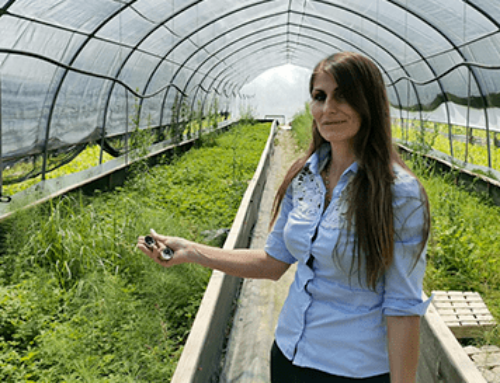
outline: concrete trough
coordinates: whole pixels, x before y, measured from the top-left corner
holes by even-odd
[[[204,383],[213,382],[219,372],[221,367],[220,363],[224,345],[227,336],[226,331],[229,326],[237,293],[242,279],[214,270],[210,279],[173,377],[170,383]],[[266,180],[274,146],[274,140],[277,130],[277,121],[274,121],[264,150],[254,176],[250,182],[243,198],[229,234],[224,245],[224,249],[247,248],[250,242],[252,231],[256,221],[262,193]]]
[[[426,314],[421,321],[420,344],[420,353],[418,370],[417,375],[417,383],[488,383],[465,351],[439,314],[435,307],[431,303]],[[422,299],[426,300],[427,296],[424,294]]]

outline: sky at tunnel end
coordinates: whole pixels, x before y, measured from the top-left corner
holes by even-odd
[[[250,96],[247,100],[243,100],[243,105],[240,103],[239,110],[247,110],[250,106],[254,117],[263,118],[267,115],[285,115],[286,119],[286,124],[290,122],[295,114],[304,110],[305,103],[309,101],[308,85],[310,74],[312,69],[287,64],[267,70],[250,82],[242,87],[240,94]]]

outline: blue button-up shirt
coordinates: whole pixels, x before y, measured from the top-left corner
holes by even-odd
[[[378,283],[374,292],[366,286],[366,270],[363,262],[357,271],[357,259],[351,271],[352,250],[355,236],[346,234],[347,221],[345,217],[347,209],[345,191],[358,169],[356,161],[344,172],[334,189],[330,205],[324,211],[325,187],[319,172],[327,163],[330,153],[330,144],[325,144],[309,158],[305,166],[291,183],[282,202],[280,214],[265,246],[265,251],[274,258],[290,264],[297,262],[297,271],[280,315],[275,335],[277,344],[286,357],[298,366],[313,368],[335,375],[358,378],[380,375],[389,372],[385,316],[423,316],[432,298],[424,302],[422,298],[422,283],[425,270],[425,250],[420,254],[424,220],[424,205],[417,179],[398,165],[394,165],[395,179],[392,188],[395,232],[394,255],[393,263]]]

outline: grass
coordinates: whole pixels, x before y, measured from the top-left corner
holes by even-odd
[[[206,242],[201,234],[203,230],[230,227],[248,182],[252,177],[269,133],[269,123],[236,127],[230,132],[208,140],[208,144],[192,150],[170,164],[149,168],[137,165],[137,176],[128,180],[124,187],[90,197],[75,193],[18,213],[0,224],[0,380],[6,382],[145,382],[168,381],[173,373],[211,272],[196,265],[181,265],[171,269],[162,268],[134,248],[137,236],[148,233],[152,226],[157,232]]]
[[[496,320],[500,322],[500,243],[499,239],[500,227],[499,219],[500,213],[500,207],[494,205],[488,197],[468,191],[457,185],[452,174],[445,176],[433,173],[412,162],[413,169],[422,182],[429,196],[431,208],[432,224],[432,230],[428,250],[428,263],[424,283],[424,289],[429,296],[432,290],[443,290],[472,291],[479,292]],[[500,346],[500,335],[496,329],[486,334],[484,338],[475,340],[477,344],[492,344]]]
[[[310,104],[306,103],[304,112],[295,114],[292,121],[292,134],[297,144],[298,148],[301,152],[305,152],[307,149],[312,136],[311,127],[312,122],[313,118],[310,112],[309,105]]]

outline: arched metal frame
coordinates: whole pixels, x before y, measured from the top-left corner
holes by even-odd
[[[217,17],[197,28],[190,33],[185,36],[181,39],[175,44],[164,54],[162,59],[155,67],[151,73],[146,83],[144,88],[144,92],[146,92],[151,83],[154,76],[161,65],[168,56],[175,51],[175,49],[204,29],[217,22],[225,18],[230,17],[239,12],[244,11],[252,7],[260,5],[267,2],[266,0],[255,3],[253,3],[231,11]],[[162,125],[163,117],[163,113],[165,101],[168,96],[168,89],[163,98],[161,110],[160,121],[160,125]],[[195,51],[198,52],[204,48],[212,42],[223,36],[223,34],[216,36],[208,43],[204,44],[200,49],[200,47]],[[179,67],[178,69],[169,82],[174,82],[176,76],[183,67],[188,60],[185,60]],[[248,24],[248,23],[242,23],[240,27],[244,26]],[[265,17],[271,17],[270,15]],[[142,107],[142,101],[141,104]]]
[[[327,22],[334,23],[340,26],[348,29],[352,32],[358,33],[358,32],[341,24],[332,21],[313,14],[305,14],[309,17],[320,19]],[[366,39],[386,52],[388,52],[383,46],[375,42],[371,39],[366,36],[362,35],[362,37]],[[432,67],[428,62],[424,60],[424,61],[435,76],[436,76],[436,73]],[[410,45],[419,56],[424,57],[415,47],[410,44]],[[412,83],[417,100],[419,100],[418,92]],[[196,71],[198,71],[204,63],[208,61],[208,58],[203,63],[199,65]],[[407,73],[406,71],[398,60],[396,60],[405,73]],[[194,71],[187,83],[188,84],[194,76],[195,72]],[[444,92],[443,88],[439,81],[438,82],[441,90]],[[304,28],[314,29],[314,28],[306,26],[300,26]],[[247,35],[240,38],[239,40],[245,39],[249,35]],[[219,49],[217,52],[218,53],[227,46]],[[315,30],[323,33],[324,31],[317,29]],[[184,92],[187,90],[187,84],[184,88]],[[343,40],[342,39],[337,36],[333,37]],[[303,35],[299,35],[302,37],[308,37]],[[420,108],[420,114],[423,112]],[[208,73],[213,69],[211,69],[206,73]],[[196,92],[195,95],[193,98],[196,98]],[[419,106],[421,105],[420,100],[419,102]],[[390,56],[393,58],[395,57],[392,55]],[[201,82],[203,83],[205,77]],[[448,120],[449,118],[449,111],[448,113]],[[302,13],[304,16],[305,12]],[[348,44],[348,42],[344,40]],[[396,36],[400,37],[399,35]],[[218,64],[214,65],[217,66]]]
[[[423,22],[436,31],[453,47],[454,51],[458,53],[466,63],[469,61],[466,56],[462,51],[453,41],[446,33],[426,19],[421,16],[397,3],[393,0],[385,0],[390,3],[395,5],[403,9],[408,13],[412,15]],[[489,119],[487,111],[488,103],[487,99],[484,95],[483,88],[477,77],[477,73],[471,68],[468,69],[473,71],[472,72],[475,81],[477,86],[480,91],[481,97],[483,101],[486,125],[487,138],[488,152],[488,164],[491,168],[491,161],[489,131]],[[450,153],[453,158],[453,151],[452,126],[449,114],[450,114],[448,106],[446,102],[445,105],[448,115],[449,134],[450,148]],[[446,101],[449,101],[447,95],[443,90],[443,95]]]
[[[291,44],[302,47],[307,45],[291,42],[290,37],[310,38],[300,32],[304,30],[315,30],[311,26],[302,24],[304,17],[312,17],[337,25],[361,36],[368,42],[379,49],[383,49],[391,58],[396,59],[382,45],[363,33],[340,22],[306,11],[305,1],[300,12],[291,8],[294,1],[290,0],[284,11],[269,13],[244,23],[240,26],[233,26],[199,47],[181,63],[169,83],[174,84],[175,78],[188,64],[189,60],[221,36],[231,32],[241,27],[264,19],[287,14],[287,23],[268,27],[256,32],[240,37],[237,41],[277,28],[285,26],[287,30],[284,34],[286,38],[285,49],[286,61],[291,59]],[[240,60],[228,65],[223,61],[228,57],[257,43],[255,41],[240,48],[224,58],[217,58],[217,62],[207,68],[203,67],[210,59],[205,59],[193,71],[184,85],[184,90],[187,90],[192,79],[199,73],[204,72],[203,79],[195,91],[192,102],[197,101],[199,88],[204,92],[203,103],[212,91],[223,94],[220,90],[230,88],[233,94],[238,90],[251,78],[263,71],[265,67],[255,66],[250,76],[242,74]],[[340,9],[371,23],[378,28],[382,28],[396,38],[418,55],[422,61],[435,77],[445,103],[449,130],[451,134],[451,115],[448,105],[449,99],[435,69],[424,52],[417,48],[407,37],[388,25],[381,23],[374,17],[350,8],[346,5],[334,3],[324,0],[311,0],[313,2]],[[191,32],[184,36],[162,56],[147,78],[142,94],[147,92],[157,71],[175,50],[191,38],[218,21],[260,5],[268,3],[268,1],[262,0],[238,7],[205,23],[201,26],[197,25]],[[472,62],[466,51],[463,51],[444,30],[413,10],[394,0],[384,0],[389,4],[402,10],[440,35],[450,46],[449,51],[457,52],[465,63]],[[116,70],[113,77],[118,78],[129,60],[135,52],[140,51],[141,44],[157,30],[184,12],[203,1],[197,0],[179,8],[144,34],[133,47],[123,44],[131,50]],[[123,12],[130,8],[137,12],[132,6],[141,0],[132,0],[124,4],[97,25],[90,33],[84,33],[87,37],[79,46],[66,65],[72,67],[89,42],[94,39],[99,31]],[[50,105],[45,132],[44,173],[46,168],[50,128],[56,103],[60,91],[70,70],[66,67],[62,73],[54,72],[57,83]],[[475,66],[469,66],[469,71],[479,93],[484,106],[487,140],[489,147],[489,118],[487,109],[490,105],[484,91],[484,85]],[[465,11],[469,7],[479,13],[500,30],[500,23],[478,5],[468,0],[463,0]],[[111,97],[114,89],[115,81],[111,81],[102,113],[103,137]],[[0,17],[5,14],[15,17],[21,17],[10,13],[9,9],[16,0],[8,0],[0,10]],[[409,82],[420,107],[420,118],[422,123],[422,112],[418,88],[413,80]],[[231,47],[232,43],[221,47],[214,53],[207,53],[210,58]],[[290,18],[294,14],[302,16],[301,24],[293,23]],[[210,86],[205,88],[202,83],[214,72]],[[170,87],[166,89],[163,99],[161,111],[162,115]],[[401,61],[395,60],[403,71],[410,77]],[[395,86],[395,88],[400,109],[403,104]],[[223,62],[226,67],[217,73],[215,71]],[[290,26],[299,27],[299,33],[292,32]],[[357,49],[370,57],[370,51]],[[68,30],[68,28],[46,24],[51,26]],[[383,64],[379,64],[389,78]],[[489,153],[489,164],[491,167],[491,159]],[[328,36],[342,40],[337,36]],[[470,79],[468,84],[470,97]],[[266,38],[276,37],[276,35],[271,35]],[[35,22],[44,23],[41,19]],[[316,30],[327,35],[324,31]],[[345,41],[344,43],[356,46]],[[464,46],[472,42],[468,41]],[[118,45],[122,44],[112,41]]]
[[[50,127],[54,111],[58,96],[63,84],[65,79],[69,72],[69,70],[65,69],[60,79],[53,97],[50,108],[48,116],[46,129],[45,136],[45,145],[43,158],[42,173],[42,180],[45,180],[46,169],[47,165],[48,155],[48,146],[50,135]],[[85,47],[92,39],[97,33],[100,30],[109,22],[115,18],[118,15],[125,9],[129,7],[139,0],[131,0],[130,3],[125,4],[124,7],[120,8],[119,10],[112,14],[95,28],[87,37],[85,41],[81,45],[70,60],[68,65],[72,66],[76,60],[83,51]]]
[[[391,30],[387,28],[379,23],[362,15],[357,15],[364,18],[365,18],[377,25],[387,30],[391,33],[396,35],[397,37],[401,39],[415,51],[423,60],[427,65],[434,75],[434,76],[438,76],[437,75],[434,69],[426,59],[425,61],[425,56],[415,47],[407,41],[400,36],[396,34]],[[303,11],[302,15],[306,14],[309,18],[310,17],[321,19],[324,21],[336,24],[342,27],[346,27],[344,25],[337,23],[325,18],[312,14],[307,14]],[[448,125],[451,126],[450,115],[447,105],[446,104],[448,120]],[[446,98],[446,94],[442,85],[442,84],[438,81],[439,86],[442,92]],[[419,99],[418,93],[414,85],[412,85],[417,99]],[[368,37],[363,35],[363,37],[373,43]],[[192,74],[188,83],[192,79],[193,75]],[[381,48],[380,44],[374,44]],[[290,11],[293,13],[299,13],[294,11]],[[350,29],[353,32],[357,32],[357,31]],[[188,89],[185,85],[184,90]],[[201,64],[197,69],[199,71]],[[327,3],[329,6],[333,4]],[[304,34],[300,36],[305,37]],[[208,59],[204,61],[205,63]],[[202,84],[204,80],[203,78]],[[194,97],[196,97],[196,93]],[[420,113],[422,112],[420,109]],[[420,101],[419,104],[420,106]]]
[[[369,57],[376,62],[386,75],[392,81],[391,77],[379,62],[367,52],[355,45],[351,43],[340,37],[331,35],[329,32],[315,28],[307,26],[303,26],[303,28],[314,30],[321,33],[326,34],[354,47],[356,49]],[[310,36],[305,35],[301,35],[302,37],[313,40],[320,43],[325,44],[335,49],[340,50],[337,46]],[[224,61],[232,55],[242,50],[247,48],[255,43],[255,41],[251,43],[228,55],[224,57]],[[213,87],[213,83],[217,81],[219,76],[225,71],[223,70],[214,79],[208,88],[210,89]],[[385,51],[394,59],[396,63],[400,64],[399,60],[388,51]],[[254,50],[250,53],[241,58],[241,60],[252,55],[256,52]],[[191,78],[186,82],[186,84],[183,90],[185,93],[191,79]],[[311,49],[310,45],[298,43],[306,48]],[[398,100],[400,100],[399,93],[395,87],[395,90]],[[279,35],[268,36],[268,38],[278,36],[284,34],[277,34]],[[299,34],[289,33],[293,35],[297,36]],[[381,49],[385,50],[385,47],[380,46]],[[407,73],[403,67],[400,68]],[[215,66],[210,69],[210,70],[215,69]],[[259,70],[260,74],[263,70]],[[202,83],[206,79],[202,79]],[[209,71],[206,74],[208,77]],[[260,33],[258,31],[253,33]],[[258,42],[261,40],[255,40]],[[417,96],[418,99],[418,93]]]
[[[275,66],[271,65],[266,68],[265,66],[261,68],[253,70],[249,75],[249,78],[253,78],[263,71],[264,71]],[[330,48],[332,48],[338,51],[342,51],[339,47],[330,43],[321,40],[317,40],[326,45]],[[257,48],[260,50],[268,48],[272,48],[277,45],[284,44],[284,42],[272,44],[263,48]],[[315,49],[308,45],[307,44],[299,43],[301,45],[305,48],[314,50]],[[395,87],[395,93],[400,105],[401,103],[399,93]],[[251,57],[257,51],[252,51],[245,55],[245,57]],[[392,81],[391,77],[382,66],[382,70],[387,77]],[[375,61],[379,66],[380,64],[376,60]],[[205,97],[204,102],[207,101]],[[239,88],[238,92],[241,90]],[[215,81],[217,80],[212,80]]]
[[[150,30],[145,35],[140,38],[138,42],[135,46],[129,53],[118,68],[115,74],[115,77],[118,78],[126,65],[135,52],[142,43],[157,30],[162,27],[168,22],[192,7],[204,0],[196,0],[169,16],[160,23]],[[107,112],[109,107],[109,103],[114,89],[114,84],[112,84],[108,92],[103,113],[102,120],[103,132],[106,124]],[[137,112],[140,116],[140,110],[142,106],[143,99],[141,97],[139,107]],[[162,60],[161,60],[159,66],[165,60],[167,56],[163,56]],[[144,93],[146,92],[147,86],[143,92]],[[150,79],[151,79],[153,75],[150,75]]]
[[[134,48],[131,51],[120,67],[114,77],[118,77],[122,70],[128,60],[137,49],[139,45],[147,39],[150,35],[164,24],[186,10],[194,6],[202,0],[197,0],[184,7],[160,23],[141,38]],[[397,35],[394,31],[390,30],[383,25],[368,17],[360,14],[345,7],[334,4],[321,0],[314,0],[317,2],[342,9],[357,15],[358,16],[366,19],[372,22],[378,26],[388,30],[390,32],[401,38],[401,36]],[[228,17],[236,13],[266,2],[265,0],[260,2],[251,4],[232,11],[225,15],[212,20],[204,25],[200,30],[223,18]],[[108,19],[89,36],[93,36],[101,28],[120,13],[126,8],[139,0],[134,0],[126,6],[122,8],[114,14],[114,16]],[[169,54],[175,50],[175,48],[188,39],[196,34],[196,31],[184,38],[171,49],[168,52],[159,63],[158,66],[167,58]],[[105,109],[104,107],[103,126],[105,126],[106,115],[109,104],[109,100],[111,96],[114,85],[112,83],[108,96]],[[433,71],[434,75],[436,74],[431,65],[425,60],[425,56],[417,51],[429,68]],[[290,14],[299,12],[291,10],[291,1],[289,4],[288,11],[280,13],[286,13]],[[179,70],[183,68],[186,62],[183,62],[171,81],[172,83]],[[320,18],[316,15],[303,13],[302,11],[302,15],[306,15],[309,17],[315,17]],[[147,87],[154,74],[153,72],[148,79]],[[265,17],[275,17],[278,13],[268,15]],[[321,18],[326,21],[331,22],[340,25],[325,18]],[[440,84],[440,87],[446,97],[443,87]],[[387,0],[389,3],[395,3],[391,0]],[[394,5],[402,7],[399,3]],[[408,41],[402,39],[407,45]],[[82,47],[87,43],[88,39],[82,46]],[[415,46],[411,48],[415,51]],[[451,125],[450,120],[447,124]],[[169,90],[168,89],[166,93],[167,95]],[[51,104],[54,105],[55,101]],[[79,52],[75,55],[76,57]],[[447,109],[448,114],[449,116],[449,112]],[[420,19],[422,18],[416,16]]]
[[[314,17],[322,20],[328,22],[333,23],[342,27],[346,28],[352,32],[354,32],[360,34],[355,30],[339,23],[337,23],[328,19],[312,14],[306,14],[305,11],[301,12],[302,16],[306,15],[309,17]],[[387,52],[387,50],[381,45],[377,43],[376,43],[371,39],[366,36],[362,35],[361,36],[363,37],[380,48]],[[195,73],[199,70],[202,65],[201,63],[196,70],[191,76],[187,83],[189,83],[193,77]],[[186,59],[183,65],[201,49],[200,47],[199,49]],[[264,32],[265,31],[274,28],[281,27],[284,25],[279,25],[281,26],[274,26],[260,31],[260,32]],[[283,12],[280,13],[270,14],[265,17],[274,17],[280,14],[281,14],[285,13]],[[179,73],[180,69],[178,69],[171,81],[174,81],[175,77]],[[228,46],[223,46],[225,47],[220,48],[214,55],[219,53],[219,52],[227,47]],[[244,39],[250,35],[246,35],[242,37],[237,41]],[[417,99],[419,99],[418,93],[417,92],[415,88],[414,89]],[[289,11],[286,13],[297,13],[299,12],[293,11]],[[260,17],[262,18],[255,19],[255,21],[260,21],[264,17]],[[229,32],[238,28],[239,27],[234,28],[227,31],[225,32]],[[288,22],[287,25],[289,24],[293,24],[297,26],[300,26],[297,24]],[[400,63],[400,67],[407,73],[404,69],[402,65]],[[210,42],[206,44],[202,47],[206,47]],[[209,58],[207,58],[203,63],[207,62]],[[423,57],[418,51],[416,52],[422,57]],[[426,62],[430,68],[432,70],[433,70],[427,62]],[[185,85],[184,90],[188,89]],[[194,100],[196,97],[196,93],[193,98]],[[164,103],[166,99],[166,95],[163,102]],[[320,32],[324,31],[318,30],[316,31]],[[303,37],[305,36],[303,35],[299,35]],[[163,109],[163,105],[162,103],[162,111]],[[302,27],[306,27],[301,25],[300,25]],[[432,72],[435,74],[435,71]],[[253,33],[251,34],[255,34],[257,33]],[[234,43],[233,41],[231,44]],[[390,56],[394,57],[393,55]],[[212,40],[213,41],[216,39]],[[203,79],[202,82],[204,81]]]
[[[434,25],[415,13],[408,10],[401,5],[396,3],[392,0],[386,0],[390,3],[402,8],[415,17],[431,27],[432,29],[437,31],[452,47],[454,51],[458,52],[461,57],[467,62],[467,59],[460,49],[451,39],[451,38]],[[472,70],[475,82],[480,92],[483,103],[486,107],[484,110],[486,124],[486,128],[488,152],[488,162],[490,168],[491,166],[491,157],[489,133],[489,126],[487,109],[488,103],[480,82],[475,71],[471,69],[468,70]],[[447,115],[449,131],[450,151],[451,156],[453,157],[453,151],[451,127],[452,127],[451,116],[448,104],[449,100],[439,79],[437,81],[445,101],[445,107]],[[322,0],[314,0],[329,6],[336,7],[348,12],[354,13],[358,16],[369,20],[378,26],[392,33],[394,32],[384,25],[359,13],[337,4],[333,4]],[[435,78],[439,77],[432,66],[421,52],[413,46],[410,47],[420,56],[423,62],[425,62],[432,72]],[[418,92],[415,87],[413,81],[411,83],[418,100]],[[402,38],[403,41],[408,45],[410,45],[406,39]],[[420,107],[421,124],[423,123],[422,116]],[[310,17],[316,17],[316,15],[307,15]],[[400,39],[401,35],[396,34]],[[494,24],[498,26],[498,22]],[[418,106],[421,106],[420,101]]]

